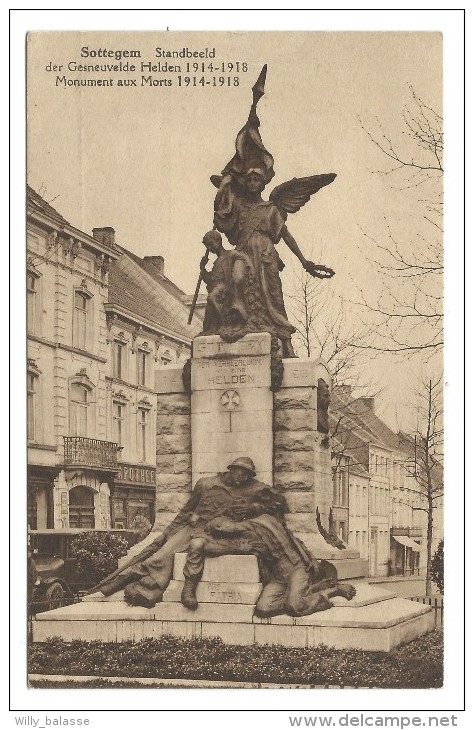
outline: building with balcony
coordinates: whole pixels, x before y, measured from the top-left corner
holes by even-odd
[[[27,307],[28,341],[27,406],[28,416],[28,524],[33,529],[76,527],[98,528],[125,527],[145,527],[153,523],[155,514],[156,418],[155,371],[186,360],[190,354],[191,338],[203,327],[198,315],[192,326],[187,326],[188,308],[184,293],[165,276],[163,259],[159,256],[142,259],[116,244],[113,228],[94,228],[92,237],[75,228],[32,189],[27,189]]]
[[[106,380],[107,400],[107,439],[118,444],[118,469],[111,491],[111,525],[115,528],[150,528],[155,518],[157,424],[157,402],[154,379],[160,377],[159,373],[171,365],[183,363],[191,356],[191,340],[202,328],[202,321],[198,314],[188,326],[189,305],[185,294],[164,274],[164,261],[162,256],[148,256],[141,258],[123,247],[114,244],[121,257],[110,266],[108,299],[105,305],[107,328],[108,359]],[[94,236],[98,238],[114,229],[94,229]]]
[[[119,255],[110,242],[97,240],[74,227],[32,189],[27,189],[27,359],[28,523],[31,528],[94,527],[108,528],[110,524],[110,487],[116,473],[118,445],[107,439],[107,332],[105,304],[108,298],[108,281],[110,265]]]

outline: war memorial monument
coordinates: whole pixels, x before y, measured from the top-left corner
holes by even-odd
[[[118,569],[79,603],[38,614],[33,622],[33,641],[40,642],[57,635],[68,641],[82,639],[120,642],[170,634],[187,638],[216,636],[231,644],[278,644],[297,648],[323,644],[333,647],[385,651],[431,631],[435,616],[428,606],[403,599],[366,582],[367,564],[356,551],[349,549],[329,528],[332,497],[331,452],[328,417],[332,376],[323,360],[296,357],[290,340],[294,330],[286,313],[280,276],[283,266],[275,245],[284,242],[310,275],[327,279],[335,272],[306,259],[287,227],[287,219],[336,178],[334,173],[295,178],[274,188],[266,201],[261,195],[274,175],[274,160],[262,141],[256,105],[264,92],[266,65],[255,83],[249,117],[236,138],[235,154],[219,175],[210,176],[216,189],[213,228],[202,237],[205,249],[195,299],[203,281],[208,291],[203,332],[193,340],[192,356],[185,366],[169,367],[157,375],[155,387],[158,399],[156,517],[152,532],[129,552]]]

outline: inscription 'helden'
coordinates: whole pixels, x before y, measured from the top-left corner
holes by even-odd
[[[267,356],[261,357],[245,357],[222,360],[194,360],[192,370],[192,389],[202,389],[225,388],[232,386],[257,387],[267,385],[268,371]],[[267,368],[263,367],[266,363]]]

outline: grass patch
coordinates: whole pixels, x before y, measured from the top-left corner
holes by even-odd
[[[388,653],[363,651],[354,649],[338,650],[322,645],[310,648],[289,648],[273,645],[236,646],[224,644],[220,638],[186,640],[171,636],[163,636],[158,639],[145,639],[138,642],[111,643],[80,641],[68,643],[58,638],[30,645],[28,671],[33,674],[93,675],[99,677],[154,677],[161,678],[304,684],[358,686],[384,688],[434,688],[443,686],[443,637],[440,629]]]

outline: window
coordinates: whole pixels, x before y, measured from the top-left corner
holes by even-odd
[[[146,386],[147,380],[147,367],[148,353],[139,349],[138,353],[137,372],[137,383],[142,386]]]
[[[342,470],[337,469],[334,474],[333,479],[333,501],[334,505],[348,507],[348,475],[347,468],[343,468]]]
[[[342,520],[336,523],[336,530],[338,535],[340,539],[347,543],[348,539],[348,535],[347,522]]]
[[[172,362],[172,356],[171,351],[167,349],[162,352],[162,353],[160,357],[160,365],[163,366],[169,366]]]
[[[138,453],[140,461],[146,461],[147,453],[147,423],[148,413],[147,409],[139,408],[138,411]]]
[[[123,446],[124,428],[125,405],[114,401],[113,406],[113,439],[119,446]]]
[[[338,484],[339,472],[340,471],[336,470],[333,473],[333,504],[338,506],[339,502],[339,497]]]
[[[113,376],[120,379],[123,379],[125,370],[125,343],[115,340],[113,347],[114,351],[113,362]]]
[[[73,337],[73,345],[78,348],[84,350],[86,349],[87,325],[87,320],[89,305],[89,298],[85,293],[75,290],[74,297]]]
[[[124,529],[126,526],[126,499],[116,499],[111,499],[112,517],[112,524],[113,528],[118,529]]]
[[[88,488],[81,485],[70,490],[69,495],[69,527],[82,528],[95,528],[94,507],[94,492]]]
[[[36,401],[37,393],[37,376],[28,372],[27,381],[27,438],[33,441],[36,437],[36,409],[37,405]]]
[[[89,391],[84,385],[78,384],[71,384],[70,411],[70,432],[71,436],[87,436],[88,428],[88,409],[90,398]]]
[[[38,301],[38,279],[33,273],[27,272],[27,330],[28,334],[35,334],[36,326],[35,327],[37,313]]]

